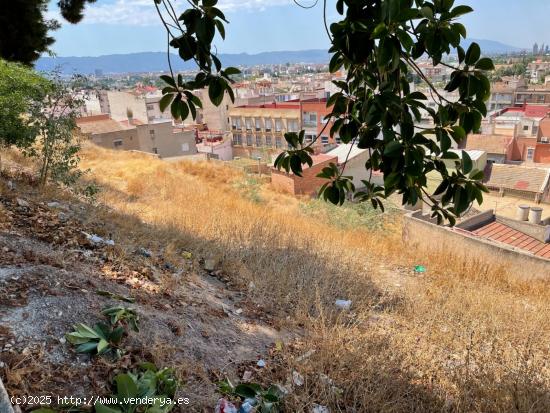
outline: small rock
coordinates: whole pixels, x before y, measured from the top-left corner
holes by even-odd
[[[352,302],[351,300],[336,300],[335,304],[336,306],[337,307],[342,310],[348,310],[351,308]]]
[[[204,265],[204,269],[208,271],[215,271],[218,267],[220,263],[220,258],[219,256],[211,255],[209,258],[205,259]]]
[[[243,382],[249,382],[252,376],[252,372],[247,370],[246,370],[243,375],[242,378]]]
[[[265,360],[262,359],[258,360],[257,365],[257,366],[261,368],[265,368],[266,367],[266,363]]]
[[[14,190],[16,189],[16,184],[10,180],[7,183],[8,189],[13,191]]]
[[[1,361],[0,362],[0,368],[4,368],[5,367],[5,363]]]
[[[235,312],[235,314],[239,315],[242,314],[243,310],[239,308],[240,309],[236,309]]]
[[[59,340],[59,341],[61,344],[65,344],[66,343],[66,339],[65,337],[61,337]]]
[[[16,198],[17,205],[24,208],[27,208],[31,205],[25,200],[20,198]]]
[[[51,202],[50,202],[46,205],[50,208],[58,208],[62,205],[59,202],[55,201]]]
[[[152,252],[149,250],[142,247],[140,247],[136,252],[137,254],[142,256],[148,258],[152,257]]]
[[[295,386],[302,386],[304,383],[304,378],[301,374],[296,371],[293,371],[292,374],[292,380]]]
[[[67,214],[63,213],[64,212],[59,212],[58,217],[58,219],[62,222],[63,222],[67,221],[68,217]]]

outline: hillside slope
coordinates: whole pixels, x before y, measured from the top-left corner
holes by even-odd
[[[39,243],[32,256],[54,247],[69,273],[52,269],[14,274],[28,290],[28,297],[14,298],[44,303],[45,297],[55,293],[51,285],[58,280],[61,297],[83,305],[67,319],[49,317],[54,335],[42,329],[39,333],[58,337],[74,320],[89,317],[91,321],[105,301],[80,290],[107,289],[121,294],[135,295],[138,312],[143,312],[145,335],[132,335],[133,356],[125,361],[131,366],[137,354],[165,366],[175,365],[193,404],[187,411],[211,411],[216,399],[214,382],[227,374],[236,380],[247,371],[261,384],[279,383],[287,392],[284,403],[285,412],[310,412],[316,403],[340,412],[547,412],[550,408],[550,370],[547,343],[550,342],[550,282],[513,274],[489,257],[454,250],[444,240],[435,240],[433,251],[421,251],[401,242],[399,213],[380,216],[366,207],[330,207],[317,201],[298,200],[271,191],[268,184],[213,162],[169,164],[149,157],[88,147],[83,154],[82,168],[91,168],[90,176],[102,189],[96,207],[55,192],[39,196],[34,188],[25,194],[11,193],[3,186],[2,204],[16,222],[37,222],[33,215],[18,217],[16,198],[23,196],[34,203],[54,197],[64,204],[83,206],[77,217],[78,227],[108,237],[110,233],[116,247],[92,248],[89,259],[80,252],[73,258],[69,250],[87,251],[85,246],[52,246],[56,242],[43,238],[34,229],[15,236],[13,223],[0,233],[15,262],[0,261],[2,267],[38,265],[19,251],[16,242]],[[0,353],[1,371],[9,391],[24,393],[29,374],[35,374],[23,352],[28,338],[24,335],[21,344],[15,338],[16,350]],[[96,358],[85,368],[104,381],[121,365],[108,365]],[[46,348],[45,358],[63,352],[62,366],[80,360],[66,344]],[[26,328],[22,318],[0,318],[0,326],[21,333]],[[341,311],[334,304],[338,298],[352,300],[350,311]],[[152,263],[134,253],[140,247],[154,251]],[[218,263],[218,272],[203,270],[202,258]],[[43,281],[53,292],[41,292],[38,280],[46,272],[51,279]],[[14,314],[17,303],[2,303],[2,313]],[[425,265],[427,273],[415,274],[414,265]],[[256,362],[260,356],[266,361],[267,368],[257,368]],[[41,372],[55,371],[51,364],[43,365]],[[139,282],[128,287],[127,280],[135,276]],[[54,315],[63,305],[52,305]],[[174,277],[174,268],[184,272]]]

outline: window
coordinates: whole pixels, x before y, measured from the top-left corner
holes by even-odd
[[[247,146],[252,146],[253,139],[252,135],[248,134],[247,133],[246,138]]]
[[[149,131],[150,135],[154,136],[155,134],[155,130],[150,129],[152,130]]]
[[[148,111],[154,110],[154,106],[151,104],[147,104],[147,106],[146,106]]]
[[[234,133],[236,134],[233,134],[233,144],[236,145],[242,145],[242,135],[238,133]]]
[[[317,125],[317,113],[315,112],[303,112],[303,120],[304,126],[309,127],[316,127]]]
[[[336,138],[335,136],[335,140],[337,144],[341,144],[341,139],[338,135]]]
[[[255,121],[255,125],[256,131],[261,131],[261,120],[260,118],[256,118]]]
[[[329,143],[329,139],[328,136],[322,136],[321,138],[322,144],[326,144],[325,145]]]
[[[523,127],[523,131],[528,131],[529,130],[529,126],[528,125],[524,125]]]
[[[293,132],[297,132],[299,127],[298,124],[298,120],[296,119],[289,119],[288,121],[287,119],[288,131]]]
[[[271,132],[272,128],[272,120],[269,118],[265,118],[264,122],[265,126],[265,131],[267,132]]]
[[[180,146],[182,147],[182,152],[188,152],[189,150],[189,145],[188,143],[184,143]]]
[[[265,139],[265,145],[269,147],[273,146],[272,145],[272,140],[271,136],[266,136]]]
[[[153,149],[152,147],[152,151],[154,154],[158,154],[158,150],[155,146]]]
[[[121,148],[123,144],[123,141],[120,139],[116,140],[114,140],[113,143],[114,147],[117,149]]]
[[[315,135],[310,134],[306,134],[305,137],[305,141],[306,143],[310,143],[314,140],[315,136]]]
[[[232,130],[241,129],[241,119],[239,118],[234,118],[236,117],[232,118]]]
[[[534,157],[534,156],[535,149],[531,147],[528,148],[527,149],[527,160],[529,161],[533,161]]]
[[[257,135],[255,139],[256,143],[256,146],[262,146],[262,141],[261,136]]]
[[[282,141],[280,137],[276,137],[275,142],[276,149],[277,148],[281,148],[282,146]]]
[[[252,130],[252,119],[250,118],[245,118],[245,122],[247,131],[248,131]]]
[[[148,116],[148,121],[154,121],[155,117],[156,116]]]
[[[283,123],[281,119],[276,119],[275,122],[275,131],[277,132],[281,132],[283,128]]]

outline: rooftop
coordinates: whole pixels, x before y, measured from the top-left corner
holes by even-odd
[[[510,144],[512,140],[512,136],[494,135],[471,134],[467,137],[466,146],[466,150],[479,150],[494,154],[507,154],[507,148]]]
[[[350,160],[367,151],[367,149],[361,149],[356,146],[358,145],[346,144],[340,144],[335,148],[327,152],[326,155],[338,157],[338,163],[340,164],[345,163],[346,159]]]
[[[517,248],[537,256],[550,259],[550,245],[534,238],[524,233],[499,222],[494,221],[477,229],[472,232],[474,235],[494,241],[506,244],[513,247]]]
[[[493,164],[490,170],[489,176],[487,184],[494,187],[519,190],[528,192],[539,193],[543,192],[546,185],[548,185],[548,180],[550,169],[512,165],[500,164]]]

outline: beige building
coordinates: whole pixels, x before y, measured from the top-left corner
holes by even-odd
[[[300,102],[287,102],[260,105],[251,105],[235,107],[229,111],[229,118],[231,126],[232,139],[234,148],[234,155],[239,156],[265,157],[288,147],[284,137],[285,132],[298,132],[300,128]]]
[[[204,124],[210,130],[229,132],[228,112],[234,106],[226,92],[222,103],[217,107],[210,101],[207,88],[192,92],[201,100],[202,108],[197,108],[197,117],[195,121],[198,124]],[[158,94],[156,95],[149,95],[145,98],[146,112],[146,119],[150,122],[155,122],[161,120],[173,120],[169,107],[164,112],[160,110],[160,102],[162,95]],[[185,120],[185,124],[190,124],[194,121],[190,117]]]
[[[96,116],[79,118],[77,124],[81,132],[97,145],[110,149],[135,150],[157,154],[162,158],[191,155],[197,153],[194,131],[173,127],[171,121],[163,121],[146,124],[134,119],[123,121],[114,121],[108,114]]]

